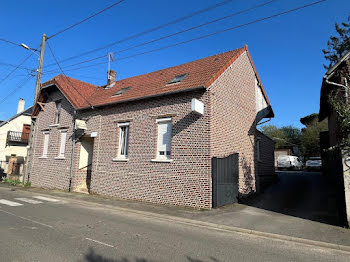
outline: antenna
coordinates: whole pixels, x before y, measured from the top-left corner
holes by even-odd
[[[112,63],[115,59],[114,58],[114,53],[109,52],[108,55],[108,74],[110,70],[110,64],[112,60]]]

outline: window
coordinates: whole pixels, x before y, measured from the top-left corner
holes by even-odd
[[[64,156],[66,144],[67,130],[63,130],[59,133],[61,133],[60,138],[60,146],[59,153],[58,157],[59,157],[63,158]]]
[[[171,130],[172,132],[171,118],[165,118],[161,119],[157,119],[158,128],[157,147],[157,159],[170,159],[171,153]]]
[[[117,96],[121,95],[130,89],[131,89],[131,86],[127,87],[125,87],[115,93],[113,96]]]
[[[61,101],[57,101],[59,102],[56,102],[56,107],[55,120],[54,124],[59,124],[61,109]]]
[[[119,141],[118,154],[118,158],[125,159],[129,158],[128,157],[128,147],[129,129],[129,124],[128,122],[126,123],[120,123],[118,124],[119,130]]]
[[[261,161],[261,154],[260,150],[261,152],[260,143],[260,138],[258,138],[256,142],[257,157],[257,160],[260,161]]]
[[[48,152],[49,138],[49,132],[44,132],[44,141],[43,150],[42,157],[47,157]]]
[[[181,74],[183,75],[178,75],[173,78],[169,83],[168,81],[168,84],[172,84],[177,83],[182,81],[186,78],[188,74]]]

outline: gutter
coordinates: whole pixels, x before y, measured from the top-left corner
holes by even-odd
[[[73,127],[72,140],[71,161],[70,166],[70,170],[69,185],[68,192],[71,192],[72,188],[72,184],[73,168],[73,163],[75,152],[75,138],[76,124],[75,122],[77,113],[75,109],[74,108],[73,119]]]
[[[340,87],[344,89],[345,91],[345,99],[346,103],[348,103],[349,91],[349,89],[347,85],[347,80],[345,77],[345,81],[346,85],[343,85],[338,83],[332,82],[328,80],[331,76],[333,76],[334,73],[333,73],[329,75],[324,77],[326,83],[332,85]]]
[[[94,105],[93,108],[95,108],[107,106],[124,103],[136,101],[158,97],[163,96],[175,94],[197,90],[206,89],[206,87],[204,86],[199,86],[197,87],[191,88],[173,91],[170,92],[153,95],[140,97],[136,98],[133,98],[125,100],[108,103],[99,105]],[[92,109],[91,106],[87,106],[89,107],[77,108],[77,110],[81,110]]]

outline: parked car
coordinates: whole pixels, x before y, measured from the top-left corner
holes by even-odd
[[[286,169],[297,170],[301,170],[303,167],[303,162],[296,156],[286,155],[282,155],[284,156],[279,156],[277,160],[277,166],[278,170]]]
[[[322,168],[322,162],[321,157],[310,157],[306,162],[306,168],[308,171],[315,170],[321,170]]]

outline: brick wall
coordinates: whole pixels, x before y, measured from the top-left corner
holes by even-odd
[[[94,150],[92,171],[91,192],[125,199],[142,200],[160,204],[186,206],[201,208],[211,208],[211,172],[209,130],[209,117],[206,106],[204,115],[200,116],[191,112],[191,99],[196,98],[208,105],[208,95],[202,91],[195,91],[186,93],[135,102],[131,102],[103,108],[78,112],[78,118],[86,120],[88,129],[85,134],[89,135],[93,132],[98,132],[98,136],[94,140]],[[55,102],[49,102],[39,115],[36,135],[33,168],[31,176],[32,184],[41,187],[67,189],[69,178],[69,161],[63,160],[55,160],[58,150],[58,144],[57,127],[50,128],[50,145],[48,159],[41,159],[43,135],[40,130],[44,130],[54,118]],[[152,162],[156,153],[157,130],[156,119],[163,116],[172,116],[172,141],[171,152],[173,161],[169,163]],[[124,162],[117,162],[113,160],[117,154],[118,136],[117,127],[118,121],[130,121],[130,129],[128,156],[130,161]],[[72,125],[72,108],[65,99],[62,108],[62,125]],[[78,169],[80,143],[78,141],[74,159],[73,189],[81,179]],[[66,146],[66,156],[71,155],[71,141]],[[57,92],[53,92],[53,98],[57,100]],[[71,128],[67,136],[71,137]]]
[[[257,191],[262,190],[266,187],[277,180],[277,176],[275,172],[274,161],[274,152],[275,144],[273,140],[257,130],[256,133],[256,139],[260,141],[260,160],[257,161]],[[258,147],[255,148],[258,150]],[[256,151],[256,155],[258,154]]]
[[[212,156],[223,157],[231,154],[237,152],[239,153],[239,191],[243,194],[247,194],[256,190],[255,185],[255,164],[254,157],[255,137],[254,139],[255,131],[256,103],[255,98],[255,74],[249,60],[248,55],[244,52],[209,88],[211,108],[211,138]]]
[[[33,185],[46,188],[54,188],[67,190],[69,186],[69,175],[71,161],[72,143],[72,139],[71,139],[73,127],[73,108],[60,92],[55,91],[50,94],[50,99],[45,105],[45,110],[40,112],[36,121],[34,143],[33,158],[30,179]],[[67,134],[67,139],[65,151],[65,159],[58,159],[60,140],[60,129],[68,129]],[[60,118],[60,125],[55,127],[54,123],[56,108],[56,101],[61,99],[62,107]],[[47,158],[42,157],[44,141],[44,131],[49,131],[49,146]]]

